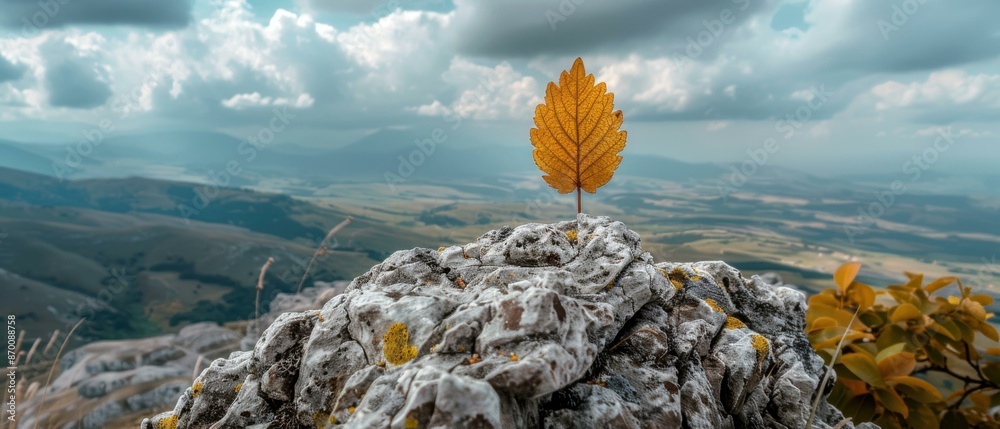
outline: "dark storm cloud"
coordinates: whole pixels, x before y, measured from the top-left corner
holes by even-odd
[[[818,70],[839,69],[863,72],[903,72],[925,70],[954,66],[995,57],[1000,53],[1000,23],[995,18],[1000,15],[1000,1],[958,0],[946,2],[923,0],[880,0],[854,3],[845,21],[851,25],[843,25],[837,33],[829,32],[822,35],[832,43],[822,50],[817,50],[811,59]]]
[[[688,38],[712,27],[720,40],[730,37],[735,32],[730,28],[746,22],[747,18],[774,2],[770,0],[738,0],[680,1],[649,0],[625,2],[604,2],[596,0],[521,0],[502,2],[474,2],[466,0],[458,2],[457,28],[461,38],[459,45],[461,52],[472,55],[509,56],[531,56],[543,54],[586,53],[599,49],[620,48],[626,44],[632,49],[638,41],[656,39],[648,45],[651,49],[664,48],[662,42],[668,42],[673,50],[682,49]],[[723,15],[727,16],[728,23],[720,27],[714,23]]]
[[[45,81],[49,96],[49,104],[53,106],[86,109],[102,105],[109,99],[112,93],[107,83],[101,81],[97,72],[90,66],[79,60],[57,60],[58,62],[48,67],[45,74]]]
[[[711,20],[711,8],[690,6],[686,13],[678,8],[671,18],[651,14],[654,8],[668,8],[668,3],[648,6],[649,18],[629,21],[656,28],[653,22],[673,22],[679,29],[662,30],[644,40],[640,28],[617,34],[600,25],[601,16],[585,16],[595,4],[586,0],[559,22],[546,41],[545,36],[507,34],[487,42],[515,53],[516,43],[529,44],[531,38],[538,38],[542,43],[522,48],[520,53],[536,55],[580,55],[597,50],[611,56],[616,48],[646,58],[661,57],[686,60],[698,73],[679,73],[673,84],[689,91],[683,106],[661,102],[638,102],[632,118],[647,120],[779,119],[799,110],[804,101],[789,97],[792,93],[816,87],[833,93],[821,108],[809,110],[810,119],[828,119],[848,106],[853,99],[894,74],[916,73],[958,67],[996,58],[1000,53],[1000,26],[993,18],[1000,14],[1000,2],[961,0],[949,4],[925,0],[887,0],[840,2],[812,1],[805,9],[805,26],[797,32],[784,33],[756,25],[740,26],[741,22],[770,22],[778,6],[750,0],[747,13],[733,7],[739,18],[718,38],[710,41],[702,55],[688,55],[676,46],[689,44],[688,36],[705,31],[705,20]],[[675,65],[652,62],[638,65],[643,72],[629,79],[643,79],[645,75],[668,74]],[[654,82],[647,80],[645,85],[632,85],[633,94],[653,90]],[[500,17],[492,29],[486,28],[482,33],[501,31],[503,15],[494,10]],[[489,54],[489,44],[466,42],[465,49],[474,46]],[[478,32],[466,28],[465,40],[480,41]],[[599,11],[611,22],[622,17],[610,11]],[[590,29],[571,35],[577,22]],[[728,2],[712,2],[716,10]],[[725,93],[730,86],[734,93]]]
[[[444,0],[307,0],[308,5],[317,9],[335,12],[342,12],[371,15],[371,17],[377,19],[385,16],[397,9],[442,11],[448,9],[452,6],[450,1]]]
[[[191,19],[191,0],[0,0],[0,26],[22,30],[23,36],[30,37],[45,29],[81,24],[98,24],[102,25],[127,24],[163,28],[175,28],[187,26]]]
[[[15,80],[21,77],[25,71],[23,67],[12,63],[6,59],[3,55],[0,55],[0,84],[6,81]]]

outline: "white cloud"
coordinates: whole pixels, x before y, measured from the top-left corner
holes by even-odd
[[[721,130],[729,127],[730,123],[723,121],[712,121],[707,124],[705,129],[710,132]]]
[[[411,108],[410,110],[415,111],[418,115],[425,116],[442,116],[447,115],[451,113],[451,109],[445,106],[438,100],[434,100],[432,103],[424,105],[419,106],[415,108]]]
[[[795,100],[807,102],[813,99],[815,95],[813,91],[809,89],[800,90],[796,91],[791,94],[791,99]]]
[[[231,109],[240,110],[253,107],[280,106],[289,106],[297,108],[307,108],[313,106],[314,100],[308,93],[300,94],[294,101],[283,97],[271,98],[273,97],[263,96],[257,92],[246,94],[237,94],[221,102],[223,106]]]
[[[1000,128],[961,121],[995,122],[1000,108],[1000,75],[994,38],[977,38],[955,30],[967,27],[973,36],[982,33],[997,6],[966,7],[972,0],[957,0],[953,7],[930,1],[886,42],[874,22],[892,12],[889,4],[859,0],[806,0],[804,30],[775,31],[769,26],[776,2],[754,2],[699,54],[686,58],[687,37],[696,38],[704,28],[703,19],[716,19],[721,5],[713,3],[686,4],[645,0],[626,6],[584,1],[553,33],[543,12],[552,5],[520,0],[499,4],[463,0],[399,4],[375,0],[299,0],[262,17],[243,0],[198,3],[189,26],[154,32],[142,27],[58,26],[30,38],[0,38],[0,53],[24,71],[17,79],[0,82],[0,119],[5,127],[24,119],[93,123],[108,115],[109,105],[139,89],[130,111],[157,125],[232,129],[259,121],[259,110],[281,105],[306,109],[311,116],[301,126],[317,128],[319,137],[328,128],[368,129],[409,126],[428,117],[455,114],[488,121],[529,120],[546,87],[579,54],[599,81],[605,81],[633,130],[655,123],[662,129],[682,127],[693,137],[724,138],[774,127],[775,121],[816,100],[812,87],[824,87],[836,94],[811,114],[803,135],[843,138],[860,125],[872,126],[856,141],[837,142],[839,154],[869,148],[869,136],[883,134],[880,144],[904,144],[919,128],[953,122],[970,136],[996,136]],[[113,93],[109,102],[92,110],[51,108],[45,77],[57,58],[42,47],[48,43],[69,44]],[[345,15],[310,14],[300,5],[325,2]],[[589,25],[607,21],[609,16],[639,17],[626,27]],[[649,11],[678,10],[667,18]],[[629,135],[638,145],[643,136],[639,131]],[[723,2],[735,11],[740,1]],[[122,122],[120,129],[144,125]]]
[[[736,94],[736,85],[728,85],[724,90],[724,94],[729,97],[731,98],[735,98]]]
[[[958,135],[964,137],[980,138],[993,136],[992,132],[988,130],[977,131],[969,128],[962,128],[952,132]],[[919,129],[913,134],[917,137],[924,137],[940,135],[946,133],[946,127],[933,126]]]
[[[1000,75],[977,74],[972,76],[961,70],[952,69],[931,73],[925,82],[902,83],[895,81],[887,81],[872,88],[870,93],[878,99],[874,107],[880,110],[903,107],[934,106],[976,105],[989,108],[1000,108]]]
[[[682,63],[666,58],[644,58],[632,53],[627,58],[614,61],[605,60],[606,65],[600,68],[596,76],[602,81],[606,82],[610,90],[618,96],[656,111],[679,111],[687,108],[696,94],[707,89],[704,85],[692,84]]]
[[[114,95],[104,109],[125,104],[129,113],[144,112],[200,122],[213,120],[211,105],[234,111],[256,106],[288,106],[307,109],[317,102],[316,93],[309,88],[320,83],[325,90],[330,88],[331,74],[351,67],[333,40],[338,32],[332,26],[315,22],[311,16],[278,9],[264,25],[250,12],[245,0],[233,0],[217,4],[211,14],[202,17],[183,30],[160,33],[132,29],[120,35],[112,36],[94,31],[82,31],[74,27],[43,32],[38,37],[0,39],[0,49],[17,63],[27,68],[26,78],[18,81],[4,101],[15,106],[7,116],[38,119],[58,117],[65,120],[94,121],[108,116],[107,112],[83,111],[68,114],[48,107],[44,78],[54,59],[44,46],[61,42],[73,49],[74,54],[97,65]],[[319,68],[325,76],[313,76]]]
[[[435,45],[441,38],[441,32],[448,27],[451,15],[420,11],[398,11],[370,24],[359,24],[336,36],[342,50],[356,63],[372,69],[386,69],[390,67],[406,67],[405,61],[416,53],[431,54],[436,50]]]
[[[823,120],[825,121],[820,121],[814,125],[809,129],[809,133],[811,137],[817,138],[821,138],[828,137],[832,134],[832,125],[830,120]]]
[[[530,117],[537,105],[543,101],[544,90],[532,76],[525,76],[518,72],[507,62],[503,62],[493,67],[482,66],[460,57],[452,61],[448,70],[442,74],[442,80],[451,87],[457,89],[458,93],[453,102],[446,106],[439,100],[419,106],[415,109],[418,114],[429,116],[453,113],[463,117],[469,117],[479,120],[492,120]]]

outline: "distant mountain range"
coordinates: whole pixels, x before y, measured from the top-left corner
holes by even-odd
[[[410,132],[385,129],[340,148],[323,151],[297,146],[274,147],[255,152],[235,137],[206,133],[166,133],[110,138],[79,161],[62,181],[54,175],[53,162],[66,162],[67,147],[0,141],[0,294],[26,298],[0,302],[0,308],[32,322],[31,336],[45,336],[86,314],[92,322],[81,328],[80,339],[135,337],[176,330],[190,322],[245,320],[253,304],[257,273],[268,256],[279,260],[268,274],[264,300],[280,291],[293,291],[309,257],[328,230],[349,215],[356,220],[338,236],[333,250],[316,265],[312,280],[350,280],[397,250],[467,243],[492,228],[508,224],[565,219],[574,215],[569,196],[558,196],[543,185],[528,149],[490,145],[467,148],[450,141],[423,155]],[[723,259],[748,273],[775,271],[807,289],[825,288],[834,267],[851,259],[866,262],[865,281],[884,282],[898,278],[903,270],[974,277],[980,283],[1000,279],[1000,266],[993,273],[999,242],[1000,194],[928,193],[915,186],[886,204],[878,199],[895,176],[866,176],[854,180],[822,178],[768,164],[742,180],[728,165],[692,164],[661,157],[626,154],[614,180],[595,195],[585,195],[585,211],[616,217],[643,234],[643,248],[666,260]],[[413,170],[396,190],[386,185],[386,171],[401,177],[400,160],[418,152]],[[232,162],[240,171],[213,185],[210,172],[234,171]],[[963,178],[980,189],[996,185],[988,178]],[[928,184],[946,184],[955,177],[928,177]],[[858,215],[877,209],[872,225]],[[863,232],[851,238],[847,228],[861,228]]]
[[[81,328],[80,337],[92,339],[143,336],[177,329],[192,321],[211,320],[221,322],[244,319],[253,308],[256,281],[261,265],[271,256],[278,261],[268,273],[264,304],[276,293],[295,291],[308,259],[330,228],[351,214],[356,219],[313,270],[312,279],[331,281],[353,278],[398,249],[436,241],[417,229],[398,227],[328,205],[321,207],[286,196],[231,188],[220,188],[190,214],[179,209],[206,188],[196,184],[140,178],[59,181],[49,176],[0,167],[0,295],[18,298],[0,301],[0,306],[33,328],[28,337],[43,336],[87,316],[90,321]]]
[[[76,179],[83,178],[139,177],[207,183],[230,167],[240,173],[230,174],[228,186],[250,186],[268,189],[276,182],[295,182],[297,187],[319,188],[336,183],[382,183],[402,179],[407,183],[452,183],[457,180],[489,184],[500,178],[540,175],[533,163],[530,146],[518,147],[491,142],[480,142],[470,145],[453,138],[434,144],[430,134],[409,130],[381,129],[348,144],[329,149],[285,143],[258,146],[227,134],[208,132],[165,132],[112,136],[91,149],[87,143],[73,142],[65,145],[37,144],[0,140],[0,167]],[[727,164],[689,163],[651,154],[630,154],[627,148],[617,175],[685,183],[694,182],[723,184],[738,183],[742,174],[737,172],[738,163]],[[900,178],[898,174],[873,173],[835,178],[816,178],[791,169],[768,165],[753,168],[749,185],[780,182],[843,187],[859,184],[876,187],[885,186]],[[912,190],[944,194],[1000,196],[1000,175],[957,177],[931,170],[917,183],[912,184]],[[295,194],[296,189],[272,189]]]
[[[67,154],[83,152],[77,150],[78,143],[66,145],[45,145],[0,141],[0,166],[51,175],[55,174],[52,163],[67,165],[73,171],[65,177],[76,178],[144,176],[164,179],[179,178],[166,176],[172,173],[183,178],[200,178],[209,181],[209,171],[224,171],[229,163],[236,162],[243,171],[235,182],[247,186],[264,178],[288,178],[320,183],[355,182],[385,182],[387,173],[399,176],[408,181],[427,182],[500,177],[535,172],[530,146],[517,151],[506,145],[478,143],[473,147],[462,146],[457,140],[434,143],[430,136],[406,131],[386,129],[378,131],[337,149],[323,150],[300,146],[280,145],[256,147],[250,143],[225,134],[193,132],[171,132],[111,137],[96,146],[85,156],[81,156],[78,164],[68,165]],[[726,171],[719,166],[708,164],[690,164],[656,156],[625,156],[619,172],[630,175],[668,180],[704,180],[720,176]]]

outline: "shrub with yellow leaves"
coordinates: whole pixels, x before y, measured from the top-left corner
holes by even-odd
[[[984,308],[993,303],[989,295],[975,294],[956,277],[944,277],[925,284],[923,274],[906,273],[908,282],[877,289],[856,280],[861,264],[851,263],[839,267],[834,276],[836,287],[824,290],[809,299],[806,330],[813,348],[830,364],[832,359],[838,377],[829,401],[855,422],[873,421],[883,428],[999,428],[1000,423],[990,415],[989,409],[1000,404],[1000,361],[987,356],[1000,356],[998,332],[988,321],[993,315]],[[958,293],[941,296],[956,289]],[[954,283],[957,287],[944,289]]]

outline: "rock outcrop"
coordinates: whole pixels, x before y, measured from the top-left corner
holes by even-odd
[[[241,343],[250,343],[246,350],[252,349],[257,340],[251,331],[244,336],[245,328],[241,326],[221,327],[214,323],[197,323],[182,328],[179,333],[141,339],[94,342],[67,353],[60,360],[61,369],[49,388],[20,403],[22,427],[32,427],[38,419],[41,427],[95,429],[136,427],[143,418],[172,405],[180,394],[190,387],[195,367],[204,368],[214,360],[241,349]],[[268,326],[283,313],[319,308],[346,287],[347,282],[335,282],[305,289],[299,294],[280,294],[271,301],[269,312],[261,316],[258,322],[261,326]]]
[[[199,355],[212,359],[238,350],[239,334],[212,323],[197,323],[183,328],[179,333],[137,340],[105,341],[91,343],[67,353],[60,361],[61,370],[50,386],[22,404],[21,425],[32,428],[37,422],[39,427],[68,428],[102,428],[123,427],[123,423],[141,421],[142,413],[168,406],[189,386],[193,370]]]
[[[467,246],[399,251],[352,282],[346,292],[331,299],[319,310],[283,314],[268,327],[252,351],[238,352],[210,364],[182,395],[173,410],[143,421],[143,428],[524,428],[803,428],[824,366],[804,335],[805,295],[789,288],[769,285],[756,276],[748,279],[724,262],[658,263],[641,249],[639,235],[609,218],[581,215],[574,221],[492,230]],[[822,400],[816,427],[828,427],[843,420],[839,412]]]

